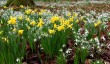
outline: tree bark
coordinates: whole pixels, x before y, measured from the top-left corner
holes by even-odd
[[[11,5],[18,6],[22,5],[27,6],[27,5],[30,6],[36,5],[35,4],[33,0],[8,0],[6,4],[6,6],[13,6]]]

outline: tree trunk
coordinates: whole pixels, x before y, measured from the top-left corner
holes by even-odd
[[[6,6],[13,6],[11,5],[18,6],[22,5],[27,6],[27,5],[30,6],[36,5],[35,4],[33,0],[8,0],[6,4]]]

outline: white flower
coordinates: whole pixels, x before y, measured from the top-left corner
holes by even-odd
[[[61,49],[58,51],[62,52],[64,50]]]
[[[73,50],[69,48],[70,49],[67,49],[66,53],[68,54],[69,53]]]
[[[20,62],[20,58],[17,58],[16,61],[19,62]]]
[[[84,45],[83,47],[82,45],[82,49],[85,49]]]

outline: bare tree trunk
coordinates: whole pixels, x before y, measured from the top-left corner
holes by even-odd
[[[23,5],[28,6],[26,5],[31,6],[35,5],[34,1],[32,0],[8,0],[6,4],[6,6],[13,6],[11,5],[18,6]]]

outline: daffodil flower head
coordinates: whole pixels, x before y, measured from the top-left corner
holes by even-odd
[[[49,28],[48,32],[49,30],[49,34],[54,34],[55,32],[55,30],[50,30]]]
[[[26,6],[20,5],[20,8],[24,8]]]
[[[68,28],[72,29],[73,24],[71,24],[67,26],[70,27]]]
[[[58,25],[54,24],[54,28],[57,28],[57,26]]]
[[[2,37],[2,40],[5,42],[9,43],[9,41],[7,37]]]
[[[36,22],[34,21],[32,21],[31,20],[30,25],[35,26],[36,24]]]
[[[99,26],[102,22],[99,20],[98,21],[94,23],[95,28],[96,27]]]
[[[4,6],[2,7],[6,9],[7,7],[8,6]]]
[[[16,17],[14,17],[10,16],[10,18],[8,22],[8,24],[10,24],[15,25],[16,23]]]
[[[26,17],[27,22],[30,22],[30,18],[28,17]]]
[[[59,31],[61,31],[65,29],[64,25],[60,25],[62,26],[58,26],[57,29]]]
[[[74,15],[72,16],[77,17],[78,15],[78,13],[74,12]]]
[[[30,9],[29,9],[25,10],[26,15],[27,14],[29,14],[33,11]]]
[[[42,27],[44,23],[41,17],[40,19],[39,17],[39,21],[37,25],[38,27]]]
[[[30,26],[27,26],[28,31],[30,28]]]
[[[18,35],[22,35],[24,31],[25,30],[18,30]]]
[[[60,18],[57,16],[53,16],[53,18],[52,16],[50,20],[52,24],[53,22],[54,24],[54,22],[59,20]]]

